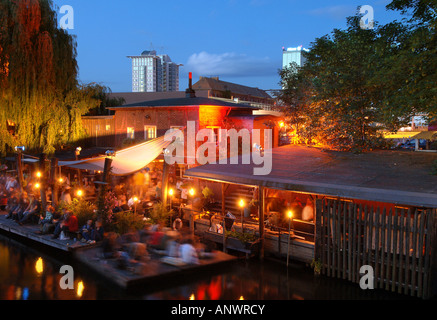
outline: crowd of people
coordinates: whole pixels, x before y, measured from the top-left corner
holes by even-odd
[[[115,259],[119,268],[131,268],[141,262],[147,261],[151,252],[175,259],[182,263],[189,264],[198,264],[200,258],[212,250],[194,239],[191,232],[183,233],[182,228],[182,219],[178,216],[172,217],[172,226],[150,225],[139,231],[133,231],[123,235],[119,235],[112,232],[104,233],[102,221],[89,219],[83,226],[78,225],[78,219],[73,212],[62,206],[56,206],[49,186],[43,194],[39,187],[35,189],[35,181],[29,179],[24,187],[20,187],[17,176],[3,173],[0,177],[0,210],[4,212],[4,219],[11,219],[20,225],[33,224],[39,226],[39,234],[44,235],[51,235],[51,239],[73,239],[92,244],[100,241],[103,259]],[[113,179],[109,189],[115,197],[115,203],[114,212],[121,211],[135,210],[139,214],[145,214],[147,210],[151,209],[151,204],[161,200],[162,192],[162,171],[156,168],[146,168],[128,177],[110,177]],[[71,203],[76,196],[76,191],[80,188],[83,192],[81,199],[96,199],[98,192],[93,180],[99,178],[78,175],[73,171],[68,175],[63,175],[60,179],[56,203]],[[187,203],[188,193],[183,181],[169,176],[168,184],[170,188],[174,190],[173,200],[180,203]],[[42,209],[41,194],[46,195],[45,210]]]
[[[23,188],[19,185],[17,177],[11,174],[4,174],[0,176],[0,210],[6,213],[3,218],[13,220],[19,225],[26,225],[30,224],[39,225],[39,234],[52,234],[52,238],[64,240],[66,239],[80,237],[83,242],[93,243],[103,240],[103,230],[101,221],[88,221],[86,226],[78,226],[78,222],[77,218],[71,210],[56,208],[52,205],[52,194],[50,188],[45,189],[46,201],[46,207],[44,211],[42,205],[40,189],[35,187],[35,183],[31,179]],[[71,202],[71,197],[69,185],[67,182],[60,192],[60,201]]]
[[[174,262],[190,265],[199,265],[201,258],[212,256],[215,248],[213,244],[207,244],[203,243],[189,232],[182,230],[176,230],[173,228],[163,227],[158,224],[153,225],[148,225],[142,230],[129,232],[123,235],[118,235],[110,231],[102,242],[101,251],[101,258],[105,260],[115,260],[117,268],[135,271],[137,267],[150,260],[150,256],[152,253],[161,257],[173,259]]]

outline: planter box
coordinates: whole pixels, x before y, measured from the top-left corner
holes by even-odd
[[[252,254],[258,252],[259,247],[259,243],[258,241],[250,242],[243,242],[236,238],[230,237],[229,236],[226,240],[226,248],[231,249],[243,252]]]
[[[226,248],[234,250],[251,254],[257,253],[259,248],[259,243],[258,241],[250,242],[243,242],[236,238],[231,237],[227,237],[226,240]],[[204,238],[211,241],[222,244],[223,242],[223,234],[221,234],[209,231],[205,231],[204,234]]]

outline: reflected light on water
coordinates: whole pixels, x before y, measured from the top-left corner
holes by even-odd
[[[76,292],[77,297],[80,297],[78,298],[82,297],[84,289],[85,289],[83,282],[84,281],[79,281],[77,287],[77,294]]]
[[[41,257],[40,256],[36,262],[35,267],[36,272],[39,274],[41,274],[43,271],[43,261]]]

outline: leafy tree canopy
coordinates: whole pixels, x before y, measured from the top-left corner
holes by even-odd
[[[412,13],[410,19],[402,22],[395,21],[384,25],[378,25],[373,29],[361,29],[360,24],[361,16],[348,17],[346,30],[335,29],[331,34],[318,38],[311,44],[310,51],[306,53],[307,63],[300,69],[295,64],[280,71],[282,90],[278,97],[286,107],[286,110],[302,141],[308,143],[318,142],[335,149],[362,151],[384,146],[380,129],[394,131],[407,123],[413,115],[422,114],[433,118],[437,113],[436,75],[437,63],[435,30],[436,20],[436,5],[434,1],[420,1],[394,0],[387,8]]]
[[[85,136],[81,121],[81,116],[87,113],[89,109],[98,106],[98,101],[93,98],[92,91],[85,85],[79,83],[77,79],[78,71],[76,59],[76,43],[74,37],[68,34],[65,30],[58,28],[56,14],[51,0],[22,0],[18,1],[0,0],[0,154],[5,154],[13,150],[14,146],[23,145],[30,151],[41,152],[52,154],[57,146],[72,143]]]

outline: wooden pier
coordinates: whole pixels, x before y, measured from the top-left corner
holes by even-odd
[[[195,276],[202,272],[204,273],[213,271],[226,265],[227,266],[239,258],[219,251],[215,251],[200,258],[198,265],[188,265],[183,263],[179,260],[155,253],[149,253],[147,261],[139,261],[135,265],[123,270],[117,267],[117,262],[113,259],[103,259],[101,255],[101,248],[99,243],[93,244],[83,243],[77,239],[64,240],[56,239],[52,239],[52,234],[43,235],[39,234],[39,225],[19,225],[14,221],[6,218],[5,213],[0,213],[0,229],[6,233],[15,235],[58,250],[71,254],[74,259],[79,262],[87,268],[92,270],[107,280],[124,289],[138,288],[145,285],[155,283],[167,283],[172,280],[182,279],[187,276]]]
[[[95,246],[94,245],[80,242],[79,239],[62,240],[58,239],[52,239],[52,234],[43,235],[39,233],[39,225],[19,225],[14,221],[10,219],[6,219],[6,214],[0,212],[0,229],[8,233],[16,235],[41,244],[60,250],[67,252],[72,252],[79,248]]]
[[[101,247],[95,247],[93,248],[86,248],[75,251],[74,255],[76,259],[108,280],[120,287],[126,290],[144,288],[148,285],[170,283],[174,281],[182,280],[186,277],[191,276],[197,276],[201,273],[212,272],[225,266],[227,267],[239,258],[219,251],[213,251],[208,257],[200,258],[198,265],[184,264],[180,260],[157,254],[150,253],[149,258],[145,261],[139,261],[123,270],[117,267],[117,261],[114,259],[104,259],[101,255]]]

